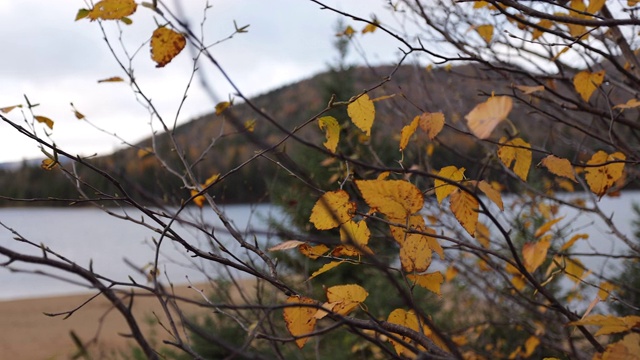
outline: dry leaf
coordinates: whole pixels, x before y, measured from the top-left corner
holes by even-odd
[[[54,123],[50,118],[43,116],[34,116],[34,118],[37,122],[41,123],[45,123],[50,129],[53,129]]]
[[[151,40],[151,59],[157,63],[156,67],[163,67],[166,65],[182,51],[186,44],[186,40],[183,35],[171,29],[164,27],[158,27],[153,33]]]
[[[440,133],[444,126],[445,122],[445,118],[443,112],[438,112],[436,113],[424,113],[419,116],[419,125],[422,130],[426,132],[429,139],[432,140]]]
[[[506,119],[512,108],[513,104],[511,98],[507,96],[493,96],[487,100],[487,101],[477,105],[470,113],[465,116],[469,128],[474,135],[480,139],[485,139],[489,137],[496,126],[501,122]]]
[[[325,131],[326,140],[323,144],[327,149],[333,153],[335,153],[339,141],[340,133],[340,126],[338,122],[334,117],[330,116],[325,116],[318,119],[318,125],[321,131]]]
[[[518,89],[524,93],[525,95],[529,95],[536,92],[543,91],[546,89],[543,85],[535,86],[515,85],[514,87]]]
[[[493,37],[494,29],[493,25],[487,24],[483,25],[481,25],[475,28],[476,32],[482,37],[488,45],[491,41]]]
[[[288,240],[283,242],[268,249],[268,251],[278,251],[287,250],[291,249],[296,248],[300,245],[305,243],[305,242],[297,240]]]
[[[134,13],[137,9],[137,5],[134,0],[104,0],[96,3],[94,7],[85,15],[92,21],[99,19],[104,20],[119,20]]]

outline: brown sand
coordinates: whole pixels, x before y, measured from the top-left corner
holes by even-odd
[[[69,333],[73,330],[85,344],[97,335],[97,341],[88,347],[94,359],[109,359],[122,358],[119,352],[124,352],[130,356],[132,347],[136,341],[118,334],[128,334],[129,330],[123,318],[104,297],[100,296],[89,303],[65,321],[64,316],[50,317],[42,313],[57,313],[72,310],[90,298],[90,294],[8,301],[0,302],[0,359],[69,359],[78,351]],[[135,297],[133,311],[138,319],[145,319],[139,323],[145,335],[155,334],[151,337],[157,341],[169,339],[162,327],[145,320],[154,318],[153,312],[157,313],[159,318],[163,323],[167,321],[157,299],[150,297]],[[176,294],[194,299],[203,299],[199,293],[184,286],[176,287]],[[203,308],[188,305],[184,307],[186,313],[192,314],[208,312]],[[101,329],[99,319],[105,315]]]

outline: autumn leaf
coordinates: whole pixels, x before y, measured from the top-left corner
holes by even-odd
[[[469,128],[474,135],[480,139],[485,139],[489,137],[496,126],[501,122],[506,119],[512,108],[513,104],[511,98],[507,96],[492,96],[485,102],[479,104],[470,112],[465,117]]]
[[[318,119],[318,125],[320,130],[325,131],[326,135],[326,140],[323,144],[327,149],[333,153],[335,153],[339,141],[340,133],[340,126],[338,122],[334,117],[330,116],[325,116]]]
[[[17,108],[22,108],[22,105],[12,105],[14,106],[9,106],[1,108],[0,107],[0,112],[7,113],[8,113],[14,109]]]
[[[483,25],[481,25],[475,28],[476,32],[482,37],[487,44],[488,44],[492,41],[494,29],[493,25],[487,24]]]
[[[417,332],[421,332],[421,323],[415,313],[411,310],[407,311],[403,309],[395,309],[388,315],[387,322],[411,329]],[[397,354],[409,358],[415,358],[415,353],[404,346],[402,343],[389,338],[389,340],[392,344]],[[411,343],[411,339],[409,337],[398,335],[403,342],[407,343]]]
[[[342,244],[344,245],[339,245],[334,248],[331,252],[331,256],[336,257],[358,257],[362,255],[362,251],[361,253],[355,246],[347,245]]]
[[[444,278],[441,272],[437,271],[432,273],[416,275],[410,274],[407,275],[407,278],[414,283],[428,290],[433,292],[438,295],[441,295],[441,286],[444,281]]]
[[[346,316],[363,302],[364,302],[368,295],[367,291],[359,285],[355,284],[351,284],[347,285],[338,285],[327,288],[326,292],[327,302],[323,306],[323,308],[327,308],[339,315]]]
[[[371,207],[392,219],[402,219],[421,210],[424,205],[424,200],[422,192],[416,186],[405,180],[356,180],[355,182],[365,201]]]
[[[58,163],[56,160],[48,158],[45,159],[41,161],[41,168],[47,171],[50,171],[54,169],[58,164]]]
[[[609,344],[602,355],[602,360],[640,360],[640,334],[636,333],[629,333],[621,340],[611,344]]]
[[[605,335],[629,331],[640,326],[640,316],[630,316],[618,317],[610,315],[593,314],[595,315],[590,315],[580,320],[568,323],[571,325],[592,325],[602,327],[596,332],[595,336]]]
[[[306,243],[298,245],[298,248],[301,254],[313,260],[314,260],[326,254],[330,250],[327,246],[323,244],[312,246]]]
[[[434,184],[436,196],[438,203],[442,203],[444,199],[457,189],[457,187],[439,179],[435,179]],[[452,166],[447,166],[439,170],[441,171],[436,174],[440,177],[448,179],[454,182],[459,182],[464,179],[464,175],[465,167],[459,168]]]
[[[528,272],[532,273],[541,266],[546,258],[547,253],[551,243],[551,236],[545,236],[539,241],[534,243],[530,242],[525,243],[522,250],[523,259],[524,265]]]
[[[251,119],[244,122],[243,126],[247,131],[251,133],[255,131],[256,121],[255,119]]]
[[[597,293],[598,298],[602,301],[606,301],[610,294],[610,292],[617,288],[616,287],[616,286],[611,283],[607,281],[602,281],[599,286],[598,295]]]
[[[512,163],[514,173],[524,181],[526,182],[532,159],[532,156],[529,144],[520,138],[516,138],[505,143],[503,137],[500,141],[501,145],[498,151],[498,156],[506,167],[511,168]]]
[[[370,136],[371,130],[375,116],[375,107],[373,101],[372,102],[367,94],[363,94],[355,100],[349,104],[347,108],[347,112],[353,123],[367,135],[365,136]]]
[[[554,23],[550,20],[546,19],[542,19],[537,23],[537,27],[533,30],[532,36],[532,40],[536,40],[545,33],[544,32],[544,31],[539,28],[545,29],[549,29],[553,24]]]
[[[487,226],[481,223],[477,223],[475,237],[476,239],[483,247],[488,249],[490,246],[490,232]]]
[[[288,240],[283,242],[268,249],[268,251],[279,251],[292,249],[297,247],[305,243],[305,242],[297,240]]]
[[[97,81],[98,83],[113,82],[121,82],[125,81],[120,77],[116,76],[112,77],[111,77],[103,79]]]
[[[478,190],[479,188],[493,203],[497,205],[500,210],[503,211],[504,207],[501,195],[499,190],[495,188],[490,184],[483,180],[482,180],[477,183]]]
[[[287,329],[292,336],[298,337],[312,333],[315,328],[317,319],[313,316],[318,312],[316,308],[309,306],[302,307],[288,306],[284,308],[283,313],[284,319]],[[286,302],[288,305],[297,304],[304,304],[311,305],[316,304],[314,300],[309,298],[298,296],[290,296]],[[299,348],[303,347],[309,339],[309,337],[304,337],[294,340]]]
[[[429,113],[425,112],[419,116],[419,125],[422,130],[426,132],[429,139],[432,140],[440,133],[444,126],[445,122],[445,118],[443,112]]]
[[[156,67],[163,67],[166,65],[182,51],[186,44],[186,38],[181,34],[168,28],[161,26],[154,31],[151,40],[151,59],[157,63]]]
[[[223,101],[216,104],[215,109],[215,114],[219,116],[220,115],[228,108],[232,105],[231,104],[229,101]]]
[[[543,159],[542,158],[541,164],[549,170],[553,174],[567,178],[577,183],[574,173],[573,168],[569,160],[562,158],[557,157],[553,155],[549,155]]]
[[[138,149],[137,153],[137,157],[140,159],[144,158],[152,154],[153,154],[153,149],[149,147],[144,147],[146,148],[142,148]]]
[[[402,243],[400,248],[399,255],[402,267],[405,272],[422,272],[426,271],[431,263],[432,256],[432,252],[429,246],[426,236],[422,236],[419,234],[409,234]]]
[[[537,238],[549,231],[553,225],[564,219],[564,216],[549,221],[540,226],[534,233],[534,237]]]
[[[400,145],[399,146],[400,151],[403,151],[406,147],[411,137],[415,132],[418,126],[420,120],[420,116],[416,116],[410,124],[403,127],[401,131]]]
[[[622,162],[617,162],[599,166],[593,166],[585,167],[585,179],[592,192],[601,198],[606,193],[623,174],[625,164]],[[625,161],[626,157],[625,155],[619,152],[608,154],[601,150],[596,152],[587,163],[587,165],[596,165],[619,160]]]
[[[368,23],[362,30],[362,34],[369,33],[373,33],[377,29],[379,24],[379,20],[378,19],[374,17],[371,22],[372,23]]]
[[[454,266],[449,266],[446,271],[445,274],[445,281],[448,282],[452,281],[456,276],[457,276],[458,272],[457,268]]]
[[[119,20],[124,17],[131,15],[136,11],[137,5],[134,0],[103,0],[96,3],[94,7],[85,15],[92,21],[99,19],[104,20]],[[85,13],[79,13],[76,16],[76,20]]]
[[[478,219],[478,202],[474,197],[466,192],[459,189],[457,189],[450,195],[450,208],[456,218],[467,232],[473,237],[476,231]]]
[[[310,280],[334,268],[344,263],[346,261],[333,261],[323,265],[321,268],[316,271],[312,273],[308,280]]]
[[[34,116],[34,118],[37,122],[47,124],[45,125],[51,129],[53,129],[54,123],[50,118],[43,116]]]
[[[573,236],[572,237],[572,238],[560,248],[560,251],[563,251],[571,247],[577,240],[584,239],[588,239],[590,235],[586,234],[577,234]]]
[[[582,71],[575,75],[573,82],[575,88],[585,102],[588,102],[590,98],[593,93],[602,83],[604,79],[605,73],[604,69],[598,72],[592,73],[586,70]]]
[[[326,192],[316,203],[313,208],[310,218],[310,222],[319,230],[325,230],[332,229],[349,220],[353,217],[356,209],[355,203],[349,201],[349,196],[347,192],[343,190]]]
[[[544,91],[545,87],[542,85],[536,86],[516,85],[514,87],[521,91],[526,95],[528,95],[532,94],[536,92]]]
[[[351,220],[349,220],[340,226],[340,238],[343,244],[353,244],[356,248],[360,248],[370,253],[372,252],[367,246],[370,236],[370,232],[365,221],[361,220],[357,223]]]
[[[524,348],[524,358],[529,358],[533,353],[540,343],[540,341],[536,336],[532,335],[525,341]]]
[[[640,101],[634,98],[629,100],[624,104],[619,104],[612,107],[615,109],[622,109],[622,110],[639,107],[640,105]]]
[[[605,4],[605,0],[590,0],[587,8],[586,11],[587,12],[594,15],[598,13],[602,8]]]

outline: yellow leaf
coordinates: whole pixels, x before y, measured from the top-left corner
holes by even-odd
[[[175,31],[162,26],[154,30],[151,40],[151,59],[157,63],[156,67],[163,67],[166,65],[182,51],[186,44],[186,40],[183,35]],[[216,113],[218,112],[216,108]]]
[[[636,4],[640,2],[640,0],[627,0],[627,6],[632,7],[636,5]]]
[[[532,335],[526,341],[524,345],[524,358],[529,358],[533,353],[540,343],[540,341],[537,337]]]
[[[363,94],[354,101],[348,105],[347,110],[349,116],[354,124],[366,134],[366,136],[370,136],[371,130],[375,116],[375,107],[373,101],[372,102],[367,94]]]
[[[587,234],[576,234],[566,243],[561,247],[560,251],[563,251],[571,247],[577,240],[582,239],[586,239],[590,236]]]
[[[326,245],[322,244],[314,246],[311,246],[306,243],[298,245],[298,248],[300,252],[301,253],[305,256],[309,257],[309,258],[314,260],[322,256],[327,253],[329,249]]]
[[[474,5],[473,8],[476,9],[482,8],[487,6],[490,4],[486,1],[476,0],[478,1],[474,1]]]
[[[399,149],[402,151],[406,148],[411,137],[415,132],[418,126],[419,120],[420,122],[420,117],[416,116],[410,124],[403,127],[401,134]]]
[[[601,358],[603,360],[640,360],[640,334],[636,333],[632,333],[627,335],[621,340],[611,344],[607,346],[607,347]]]
[[[340,237],[341,241],[345,244],[351,244],[355,246],[353,247],[359,248],[367,252],[372,253],[367,246],[370,236],[370,231],[365,221],[361,220],[357,223],[351,220],[349,220],[340,226]]]
[[[478,218],[478,202],[474,197],[466,192],[457,189],[450,195],[450,208],[456,218],[467,232],[473,237],[475,235]]]
[[[308,306],[302,307],[289,306],[284,308],[283,313],[286,326],[290,334],[295,337],[298,337],[312,333],[315,329],[316,319],[314,316],[317,311],[316,308]],[[290,296],[285,303],[290,304],[305,304],[310,305],[315,304],[315,301],[309,298],[297,296]],[[303,337],[295,340],[298,347],[302,348],[308,340],[308,337]]]
[[[422,130],[426,132],[429,139],[432,140],[440,133],[444,126],[445,122],[445,118],[443,112],[437,112],[435,113],[424,113],[419,116],[419,125]]]
[[[590,0],[587,8],[586,11],[587,12],[594,15],[600,11],[604,5],[605,4],[605,0]]]
[[[545,236],[539,241],[535,243],[528,242],[524,244],[522,251],[524,265],[528,272],[533,273],[536,269],[540,267],[546,258],[547,253],[550,246],[551,236]]]
[[[310,280],[321,274],[326,272],[344,263],[344,261],[332,261],[332,262],[325,264],[318,270],[312,273],[308,280]]]
[[[593,314],[595,315],[590,315],[580,320],[569,323],[569,325],[592,325],[602,327],[594,334],[597,336],[629,331],[635,327],[640,327],[640,316],[632,316],[618,317],[610,315]]]
[[[474,135],[480,139],[485,139],[489,137],[496,126],[501,122],[506,119],[512,108],[513,104],[512,99],[507,96],[493,96],[485,102],[479,104],[470,112],[465,117],[469,128]]]
[[[585,102],[588,102],[590,98],[593,93],[602,83],[605,75],[605,71],[603,70],[593,73],[586,71],[582,71],[575,75],[573,82],[575,88]]]
[[[498,151],[498,156],[505,166],[511,168],[513,162],[513,172],[524,181],[526,182],[532,159],[532,156],[529,144],[520,138],[516,138],[505,143],[503,137],[500,141],[501,145]]]
[[[483,25],[481,25],[475,28],[479,35],[484,39],[487,44],[489,44],[492,39],[493,35],[494,29],[493,25],[487,24]]]
[[[356,180],[355,182],[365,201],[370,207],[393,219],[402,219],[421,210],[424,205],[424,200],[422,192],[416,186],[405,180]]]
[[[99,19],[104,20],[118,20],[134,13],[137,9],[137,5],[134,0],[103,0],[96,3],[86,16],[92,21]]]
[[[443,200],[458,188],[453,185],[451,185],[444,181],[439,179],[435,179],[434,183],[435,191],[438,203],[442,203]],[[440,177],[448,179],[454,182],[459,182],[464,179],[464,174],[465,168],[458,168],[454,166],[448,166],[441,169],[437,174]]]
[[[413,310],[406,311],[403,309],[395,309],[388,315],[387,322],[411,329],[418,332],[422,331],[420,325],[421,323]],[[398,355],[410,358],[414,358],[416,354],[404,346],[402,343],[389,338],[389,339]],[[405,336],[398,335],[403,342],[411,343],[411,339]]]
[[[584,265],[577,259],[564,258],[565,267],[564,270],[570,280],[576,283],[578,283],[583,279],[585,271]]]
[[[191,189],[193,190],[190,190],[191,197],[195,196],[193,199],[193,201],[197,206],[202,208],[205,202],[206,202],[206,198],[202,195],[196,195],[200,192],[199,191],[195,189]]]
[[[54,123],[50,118],[43,116],[34,116],[34,118],[37,122],[41,123],[45,123],[48,128],[53,129]]]
[[[427,237],[419,234],[408,234],[401,245],[399,256],[402,266],[405,272],[422,272],[426,271],[431,263],[432,256],[432,252],[427,241]]]
[[[13,105],[15,106],[11,106],[0,108],[0,112],[7,113],[8,113],[14,109],[17,108],[22,108],[22,105]]]
[[[144,158],[152,154],[153,154],[153,149],[150,147],[144,147],[146,148],[142,148],[138,149],[137,153],[137,157],[140,159]]]
[[[602,281],[600,284],[598,294],[598,298],[602,301],[606,301],[611,291],[615,289],[615,285],[612,284],[607,281]]]
[[[437,295],[441,295],[441,286],[444,281],[444,278],[441,272],[437,271],[432,273],[417,275],[410,274],[406,277],[414,283],[424,288],[437,294]]]
[[[475,237],[480,244],[484,247],[488,249],[490,246],[490,232],[488,228],[483,224],[482,223],[478,223],[476,229]]]
[[[326,292],[328,303],[333,303],[332,311],[340,315],[345,316],[351,312],[368,297],[368,292],[360,286],[356,284],[350,284],[348,285],[341,285],[329,287]]]
[[[112,77],[111,77],[103,79],[97,81],[98,83],[111,82],[121,82],[125,81],[120,77],[116,76]]]
[[[339,141],[340,133],[340,126],[338,122],[334,117],[330,116],[325,116],[318,119],[318,125],[320,130],[325,131],[326,135],[326,140],[323,144],[327,149],[333,153],[335,153]]]
[[[624,104],[619,104],[614,106],[613,108],[616,109],[618,108],[623,110],[626,109],[635,108],[640,106],[640,101],[634,98],[629,100]]]
[[[585,179],[590,188],[593,193],[601,197],[612,187],[617,180],[621,178],[624,168],[624,163],[619,162],[617,163],[612,163],[600,166],[593,166],[585,167]],[[597,165],[618,160],[625,160],[626,156],[619,152],[608,154],[603,151],[597,151],[586,164],[588,165]]]
[[[494,203],[498,206],[498,207],[502,212],[504,209],[503,202],[501,196],[500,191],[492,186],[492,185],[483,180],[477,183],[478,188]]]
[[[278,251],[291,249],[296,248],[300,245],[304,244],[305,242],[297,240],[288,240],[283,242],[268,249],[268,251]]]
[[[251,119],[244,122],[244,128],[249,132],[253,132],[255,131],[256,121],[255,119]]]
[[[545,223],[538,228],[534,234],[535,238],[539,237],[549,231],[553,225],[564,219],[564,216],[552,220]]]
[[[58,164],[58,162],[52,159],[48,158],[45,159],[41,161],[41,168],[47,171],[50,171],[54,169]]]
[[[549,29],[553,24],[554,23],[550,20],[546,19],[543,19],[539,21],[537,25],[539,28],[534,28],[532,35],[532,40],[535,40],[534,41],[544,34],[543,30],[538,29],[540,28],[544,29]]]
[[[537,86],[531,86],[519,85],[515,85],[515,87],[521,91],[526,95],[529,95],[536,92],[543,91],[545,90],[545,87],[543,85]]]
[[[369,33],[373,33],[377,29],[379,22],[376,18],[374,18],[371,23],[367,24],[364,28],[363,27],[362,34]]]
[[[446,282],[450,282],[458,273],[458,271],[456,267],[454,266],[449,266],[446,271],[445,274],[445,280]]]
[[[325,230],[332,229],[349,220],[353,217],[356,209],[355,203],[349,201],[349,195],[345,190],[329,191],[322,195],[313,208],[310,218],[310,222],[319,230]]]
[[[541,164],[547,168],[553,174],[567,178],[577,183],[574,173],[573,168],[569,160],[562,158],[557,157],[553,155],[549,155],[543,159],[542,158]]]
[[[352,257],[357,257],[362,255],[362,251],[361,253],[356,247],[349,245],[337,245],[331,252],[331,256],[338,257],[345,257],[343,256]],[[369,251],[371,250],[367,248]]]
[[[224,101],[217,104],[216,103],[215,110],[215,114],[217,115],[221,115],[225,110],[231,106],[231,103],[228,101]]]

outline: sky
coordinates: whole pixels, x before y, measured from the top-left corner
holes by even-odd
[[[77,155],[107,154],[123,146],[125,142],[136,143],[160,128],[151,120],[149,113],[137,100],[128,83],[97,83],[101,79],[125,75],[107,46],[97,22],[73,21],[78,9],[88,7],[83,0],[48,1],[24,0],[16,1],[0,0],[0,50],[0,108],[26,103],[25,96],[34,104],[41,104],[33,109],[34,115],[46,116],[54,121],[54,129],[47,136],[44,124],[35,124],[36,134],[50,138],[59,147]],[[240,26],[249,25],[248,32],[211,47],[212,53],[244,93],[253,96],[309,77],[326,70],[337,54],[332,45],[338,15],[306,0],[211,0],[204,29],[205,43],[214,43],[229,36],[234,31],[234,21]],[[168,122],[183,123],[193,118],[213,111],[215,103],[203,92],[197,80],[192,86],[180,115],[176,113],[193,68],[192,56],[186,49],[164,68],[156,68],[149,55],[149,45],[145,43],[160,20],[148,9],[140,7],[131,17],[133,24],[128,26],[114,22],[105,22],[106,33],[117,55],[122,58],[122,48],[133,54],[139,49],[132,64],[142,89]],[[0,162],[5,162],[44,157],[36,144],[3,122],[0,126]],[[372,64],[391,63],[399,59],[398,42],[382,32],[357,37],[367,59]],[[326,4],[365,18],[374,14],[384,23],[393,21],[384,0],[326,0]],[[227,82],[209,64],[202,64],[200,70],[211,83],[220,100],[227,100],[233,91]],[[199,31],[206,3],[200,0],[183,0],[183,6],[190,22]],[[23,126],[30,126],[31,115],[24,109],[15,109],[4,116]],[[365,59],[353,51],[348,60],[353,64],[361,64]],[[86,121],[75,119],[70,103],[86,116]],[[346,23],[359,31],[365,25],[348,19]]]

